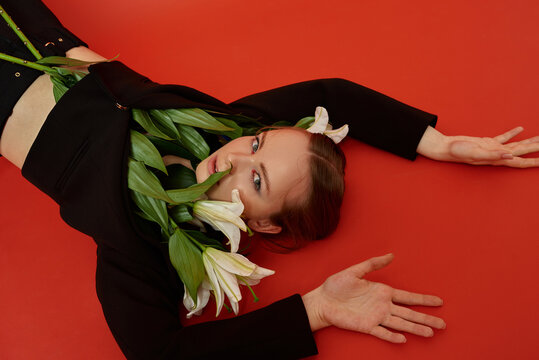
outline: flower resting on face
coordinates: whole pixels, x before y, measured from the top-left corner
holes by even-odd
[[[232,189],[232,202],[205,200],[200,200],[195,203],[193,207],[193,215],[197,218],[211,225],[216,230],[221,230],[229,240],[230,251],[236,253],[238,249],[240,241],[240,229],[246,231],[246,225],[240,217],[244,210],[244,206],[241,200],[237,189]]]
[[[196,176],[199,183],[203,181],[216,171],[223,171],[232,167],[231,172],[214,185],[206,194],[211,200],[231,201],[231,190],[237,189],[245,207],[243,215],[248,220],[248,224],[254,231],[272,233],[279,233],[282,229],[270,221],[271,215],[280,212],[285,204],[302,202],[307,195],[309,182],[309,135],[305,130],[297,129],[279,129],[261,133],[260,135],[240,137],[228,143],[200,163],[196,169]]]

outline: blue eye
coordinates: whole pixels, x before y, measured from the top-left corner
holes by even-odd
[[[256,135],[255,138],[255,139],[252,144],[252,153],[254,153],[258,150],[259,146],[259,139]]]
[[[261,185],[261,179],[258,173],[254,170],[252,171],[253,183],[256,191],[260,191]]]

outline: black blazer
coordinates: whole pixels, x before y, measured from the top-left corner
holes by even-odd
[[[160,242],[159,234],[155,229],[138,224],[132,214],[126,181],[129,135],[130,108],[170,108],[197,107],[230,113],[249,115],[269,124],[279,120],[294,122],[303,117],[313,115],[316,106],[327,107],[333,126],[350,123],[350,136],[409,159],[415,158],[417,145],[428,125],[435,126],[436,116],[420,111],[352,82],[340,79],[325,79],[303,82],[248,96],[228,104],[191,88],[174,85],[159,85],[116,62],[91,66],[89,74],[64,96],[51,112],[30,151],[22,170],[24,176],[60,204],[61,217],[71,226],[93,237],[98,246],[97,255],[96,289],[108,324],[121,349],[128,359],[201,359],[223,356],[240,359],[299,358],[317,353],[301,297],[295,295],[264,308],[236,318],[183,327],[180,322],[179,305],[183,296],[183,286],[170,263],[166,246]]]

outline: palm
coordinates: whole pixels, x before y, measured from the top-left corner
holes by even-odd
[[[313,291],[316,300],[314,302],[320,317],[324,325],[332,325],[345,329],[370,334],[391,342],[406,342],[405,337],[401,334],[392,332],[387,328],[404,331],[423,336],[432,336],[434,331],[429,327],[444,328],[445,324],[442,319],[411,310],[395,304],[438,306],[442,304],[442,300],[434,296],[411,293],[401,290],[394,289],[384,284],[369,281],[362,278],[367,273],[385,266],[391,262],[393,255],[387,255],[383,257],[373,258],[344,270],[328,278],[323,285]]]

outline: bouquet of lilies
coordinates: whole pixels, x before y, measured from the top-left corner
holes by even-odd
[[[221,311],[226,293],[234,313],[238,314],[238,304],[242,297],[239,284],[247,285],[257,300],[250,286],[256,284],[265,276],[272,275],[273,271],[258,266],[239,254],[240,230],[247,231],[247,227],[241,217],[244,207],[236,188],[231,193],[232,202],[206,200],[204,195],[216,182],[229,173],[230,169],[212,174],[203,183],[197,183],[194,171],[181,165],[167,168],[158,149],[177,156],[202,160],[209,156],[209,146],[196,128],[227,136],[241,136],[242,129],[227,127],[222,121],[227,119],[213,116],[201,109],[187,109],[146,110],[132,109],[134,119],[144,130],[144,134],[131,129],[131,157],[128,164],[128,187],[132,190],[131,194],[141,217],[159,224],[162,234],[167,237],[170,259],[185,287],[184,304],[189,311],[188,317],[200,313],[209,301],[210,292],[214,294],[217,305],[216,316]],[[217,240],[210,238],[200,231],[182,229],[182,223],[189,223],[204,228],[204,223],[221,232],[228,238],[229,252]],[[172,188],[165,190],[156,172],[160,173],[163,182]]]
[[[159,150],[194,161],[202,160],[209,155],[209,146],[196,128],[232,139],[256,131],[261,125],[254,120],[240,115],[232,115],[206,111],[196,108],[181,109],[160,109],[150,110],[132,109],[132,117],[143,131],[131,130],[131,151],[128,163],[128,186],[131,191],[131,196],[138,209],[137,213],[144,219],[158,223],[168,243],[170,260],[185,287],[184,304],[188,311],[188,317],[200,313],[209,301],[211,291],[214,295],[217,305],[216,317],[220,312],[224,303],[224,293],[228,297],[233,311],[238,314],[238,304],[242,297],[239,284],[248,286],[256,300],[256,296],[250,287],[274,272],[258,266],[239,254],[240,230],[247,231],[247,227],[241,217],[244,208],[237,189],[232,192],[232,202],[206,200],[204,193],[231,170],[215,173],[202,183],[197,184],[194,172],[186,167],[174,168],[174,174],[169,174]],[[50,75],[56,102],[72,87],[88,73],[79,68],[97,63],[57,56],[43,57],[0,5],[0,14],[37,60],[31,61],[0,53],[0,59],[38,70]],[[181,229],[182,223],[192,223],[203,229],[203,221],[216,230],[220,230],[228,239],[229,251],[218,241],[207,236],[201,231]],[[156,172],[161,172],[167,176],[167,183],[174,183],[175,188],[165,190]]]
[[[238,304],[242,297],[239,284],[248,286],[256,302],[258,300],[251,287],[267,276],[272,275],[274,271],[257,266],[239,253],[240,231],[249,231],[241,216],[244,209],[238,190],[234,189],[231,194],[232,202],[214,201],[206,199],[205,193],[231,169],[214,173],[201,183],[197,183],[194,171],[184,166],[165,166],[162,154],[173,155],[195,162],[203,160],[209,156],[210,149],[200,132],[215,134],[224,139],[233,139],[246,135],[251,135],[264,125],[246,116],[227,114],[196,108],[178,109],[131,109],[133,119],[138,125],[138,130],[130,130],[131,150],[128,162],[128,185],[139,216],[160,226],[162,235],[168,243],[170,260],[185,288],[183,302],[188,311],[187,317],[200,313],[209,301],[210,293],[214,295],[217,306],[216,317],[221,312],[225,293],[235,314],[238,314]],[[31,61],[0,53],[0,59],[42,71],[51,76],[54,96],[57,102],[65,93],[87,74],[81,67],[97,63],[56,56],[43,58],[0,5],[0,14],[37,60]],[[325,134],[339,143],[349,130],[347,125],[335,130],[328,123],[328,112],[322,107],[316,107],[315,116],[304,117],[294,125],[313,133]],[[222,232],[228,239],[229,251],[220,242],[205,235],[203,223],[207,223],[214,229]],[[193,224],[203,231],[187,230],[185,224]],[[276,122],[273,126],[292,125],[287,122]]]

